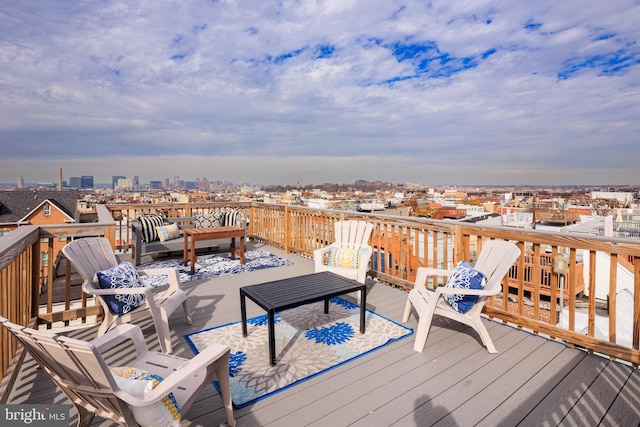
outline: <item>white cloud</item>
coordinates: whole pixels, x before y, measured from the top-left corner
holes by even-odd
[[[14,182],[19,174],[29,181],[56,180],[58,166],[74,176],[92,174],[101,182],[109,182],[111,175],[150,175],[161,169],[165,174],[268,183],[314,181],[342,182],[361,178],[422,182],[481,182],[473,173],[486,178],[486,184],[515,182],[524,183],[593,183],[594,176],[606,183],[632,183],[640,155],[637,149],[640,58],[638,19],[640,7],[631,2],[500,2],[396,2],[354,0],[302,2],[198,2],[194,1],[73,3],[27,2],[1,7],[0,22],[0,141],[7,156],[0,157],[0,182]],[[213,176],[199,159],[222,159]]]

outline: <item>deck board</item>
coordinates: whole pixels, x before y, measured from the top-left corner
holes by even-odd
[[[239,426],[376,426],[380,425],[419,426],[430,425],[527,426],[567,424],[639,425],[640,417],[637,401],[640,397],[640,374],[630,366],[609,360],[488,319],[483,319],[499,353],[494,355],[487,353],[475,331],[459,323],[436,316],[423,353],[413,351],[414,338],[410,337],[385,347],[235,412]],[[240,321],[239,287],[313,272],[312,260],[285,253],[275,248],[251,242],[247,249],[263,249],[293,261],[293,265],[183,284],[189,298],[194,325],[187,325],[180,309],[170,319],[175,354],[185,357],[194,356],[183,336],[203,329]],[[10,403],[69,403],[46,375],[28,357],[10,397]],[[405,291],[370,281],[367,297],[367,308],[400,324],[406,300]],[[216,425],[225,421],[220,395],[209,385],[185,415],[184,426]],[[139,321],[150,349],[160,349],[151,320]],[[124,365],[132,356],[130,352],[117,349],[106,356],[110,363]],[[85,339],[92,339],[98,327],[92,326],[68,334]],[[250,317],[265,314],[257,305],[247,302],[247,313]],[[93,426],[114,426],[112,422],[96,419]],[[417,320],[413,314],[406,326],[417,328]],[[69,425],[75,425],[76,417],[74,413]],[[346,297],[355,301],[355,294]]]
[[[585,355],[585,353],[568,349],[560,343],[551,343],[547,342],[533,353],[531,358],[526,359],[532,362],[526,364],[522,361],[518,367],[524,371],[518,373],[522,376],[529,374],[525,382],[517,384],[518,388],[511,393],[504,393],[498,397],[500,405],[494,409],[479,422],[477,426],[490,427],[500,425],[505,426],[515,426],[550,392]],[[483,404],[487,404],[483,399],[484,394],[478,398]]]

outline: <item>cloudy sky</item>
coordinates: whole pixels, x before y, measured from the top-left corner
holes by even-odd
[[[640,184],[640,1],[627,0],[452,1],[398,0],[245,0],[114,0],[92,1],[0,1],[0,182],[57,182],[60,167],[65,177],[93,175],[96,182],[111,182],[111,175],[140,176],[141,182],[169,178],[222,180],[270,184],[350,183],[358,179],[443,184]]]

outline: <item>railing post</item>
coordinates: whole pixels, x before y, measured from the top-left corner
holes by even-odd
[[[633,322],[633,332],[632,347],[634,350],[638,350],[640,345],[640,257],[635,257],[634,262],[634,299]]]
[[[249,236],[253,235],[254,233],[254,219],[256,214],[255,211],[255,204],[253,201],[251,205],[250,204],[248,223],[248,230]]]
[[[290,223],[291,219],[291,212],[289,206],[285,206],[284,211],[284,247],[285,253],[289,253],[289,248],[291,241],[291,227]]]
[[[33,245],[32,249],[31,264],[31,306],[29,310],[25,310],[25,315],[29,312],[29,318],[24,317],[22,325],[27,325],[31,318],[37,317],[39,309],[39,282],[40,278],[39,267],[41,260],[40,255],[41,245],[41,241],[39,238]]]
[[[454,229],[453,236],[454,245],[453,250],[453,264],[455,265],[461,260],[465,258],[464,237],[463,230],[462,226],[456,225],[452,228]]]

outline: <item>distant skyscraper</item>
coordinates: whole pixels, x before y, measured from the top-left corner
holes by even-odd
[[[122,179],[126,179],[126,177],[124,176],[112,176],[112,188],[115,189],[118,184],[118,180]]]
[[[162,188],[162,182],[160,181],[150,181],[149,185],[149,189],[152,190],[161,190]]]
[[[17,188],[20,189],[24,189],[24,180],[23,176],[19,176],[17,182]]]
[[[69,186],[72,188],[81,188],[81,178],[79,177],[70,177],[69,180]]]
[[[93,176],[82,176],[81,179],[81,188],[93,188],[94,184],[93,183]]]
[[[134,189],[134,185],[133,178],[120,178],[115,185],[115,189],[119,191],[130,191]]]
[[[165,189],[169,189],[170,187],[169,182],[169,178],[165,178],[164,181],[164,187]]]

